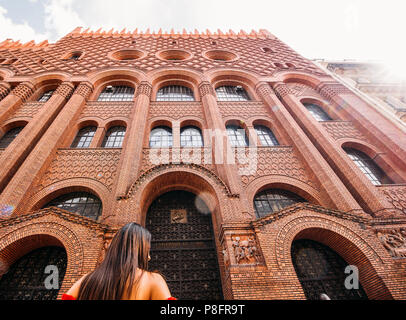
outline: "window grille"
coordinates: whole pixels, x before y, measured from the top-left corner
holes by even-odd
[[[275,146],[279,145],[279,144],[276,138],[273,133],[268,127],[260,125],[254,127],[262,146]]]
[[[254,200],[254,204],[257,215],[260,218],[281,210],[289,206],[302,202],[307,202],[303,198],[291,192],[279,189],[268,189],[256,195]]]
[[[249,101],[250,99],[247,93],[243,87],[239,86],[221,86],[217,88],[216,89],[216,90],[218,101]]]
[[[203,147],[203,140],[201,132],[198,128],[191,126],[183,128],[182,127],[181,134],[181,146],[184,147]]]
[[[190,88],[182,86],[176,85],[171,85],[162,88],[158,90],[157,94],[156,101],[195,101],[193,92]]]
[[[151,131],[150,138],[150,147],[153,148],[167,148],[172,147],[173,141],[172,132],[171,128],[167,127],[156,127]]]
[[[4,149],[8,147],[18,135],[24,128],[25,127],[17,127],[8,131],[0,140],[0,149]]]
[[[55,91],[56,90],[50,90],[46,92],[39,98],[38,102],[47,102],[52,96]]]
[[[126,130],[126,128],[122,126],[116,126],[111,128],[107,131],[107,132],[103,141],[102,146],[104,148],[121,148],[125,136]]]
[[[231,146],[236,147],[245,147],[249,145],[248,139],[246,135],[245,130],[240,127],[236,126],[231,126],[231,125],[226,127],[227,132]]]
[[[320,122],[323,121],[330,121],[332,120],[329,116],[320,106],[313,104],[306,104],[308,103],[304,104],[304,105],[311,114],[316,120]]]
[[[71,148],[89,148],[93,139],[94,136],[97,129],[96,127],[85,127],[79,131],[76,137],[71,146]]]
[[[134,97],[134,92],[135,92],[134,88],[126,86],[107,86],[100,95],[98,99],[98,101],[133,101]]]

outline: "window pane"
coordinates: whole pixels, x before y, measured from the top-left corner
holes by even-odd
[[[318,121],[328,121],[332,120],[329,116],[322,108],[317,105],[313,104],[309,104],[305,103],[304,105],[314,118]]]
[[[184,147],[202,147],[203,145],[203,141],[201,132],[198,128],[194,127],[187,127],[182,129],[181,134],[181,146]]]
[[[302,202],[306,202],[306,200],[295,194],[288,191],[277,189],[270,189],[260,193],[255,196],[254,202],[254,206],[258,217],[263,217],[270,214],[281,210],[289,206]]]
[[[38,102],[46,102],[50,99],[52,95],[55,91],[56,90],[51,90],[46,92],[39,98]]]
[[[268,128],[264,126],[256,126],[254,127],[255,129],[262,146],[275,146],[279,145],[279,144],[277,140],[272,131]]]
[[[104,139],[102,146],[104,148],[121,148],[124,138],[126,132],[126,128],[122,126],[117,126],[109,129]]]
[[[156,98],[156,101],[195,101],[194,97],[193,92],[190,88],[182,86],[172,85],[171,86],[167,86],[162,88],[158,90]]]
[[[76,137],[71,146],[71,148],[89,148],[93,138],[97,129],[96,127],[85,127],[79,131]]]
[[[245,89],[239,86],[221,86],[216,89],[216,90],[218,101],[249,101],[250,99]]]
[[[17,127],[8,131],[0,140],[0,148],[3,149],[7,148],[18,135],[24,128],[25,127]]]
[[[245,130],[240,127],[236,126],[227,126],[226,128],[229,139],[230,142],[233,147],[245,147],[249,145],[247,137],[245,133]]]
[[[102,203],[98,197],[89,193],[81,192],[77,192],[64,195],[53,200],[43,208],[53,207],[57,207],[64,210],[79,214],[83,216],[97,220],[102,210]]]
[[[134,97],[134,88],[126,86],[107,86],[100,95],[98,99],[98,101],[133,101]]]
[[[171,128],[167,127],[157,127],[151,131],[150,138],[150,147],[153,148],[165,148],[172,147],[172,132]]]

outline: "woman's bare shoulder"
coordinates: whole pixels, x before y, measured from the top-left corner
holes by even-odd
[[[79,295],[80,286],[84,279],[88,274],[86,274],[80,278],[71,288],[67,293],[67,294],[72,296],[76,298],[74,299],[77,299]]]
[[[151,300],[165,300],[169,298],[170,296],[170,292],[165,279],[159,272],[154,272],[146,271],[148,272],[144,272],[143,279],[144,283],[147,284],[150,290],[149,295]]]

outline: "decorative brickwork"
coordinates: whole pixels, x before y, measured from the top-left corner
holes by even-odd
[[[70,150],[58,150],[56,157],[52,162],[38,187],[42,189],[57,182],[72,178],[90,178],[101,182],[111,191],[117,171],[118,162],[121,154],[121,150],[114,149],[80,150],[68,149]]]
[[[11,115],[9,119],[22,118],[33,118],[44,104],[43,102],[26,102]]]
[[[152,88],[151,84],[150,84],[146,82],[142,82],[138,87],[136,94],[136,98],[137,97],[142,94],[148,96],[146,97],[150,98],[152,93]]]
[[[247,120],[252,117],[258,117],[269,118],[269,113],[263,103],[257,102],[253,102],[247,101],[249,102],[219,102],[218,105],[221,114],[223,118],[230,117],[234,116],[234,118]]]
[[[397,228],[393,229],[377,229],[377,236],[381,243],[386,248],[393,258],[406,258],[406,228]]]
[[[215,96],[216,96],[215,92],[211,84],[207,82],[202,82],[199,86],[199,93],[202,99],[205,95],[209,94]]]
[[[273,86],[274,90],[279,99],[281,99],[285,96],[289,94],[293,94],[295,93],[291,90],[289,86],[284,83],[278,83]]]
[[[321,83],[323,84],[319,85],[318,90],[319,91],[321,95],[330,100],[332,100],[336,95],[345,94],[351,94],[351,90],[348,89],[348,88],[341,84],[337,83]]]
[[[393,209],[395,209],[399,210],[405,214],[406,216],[406,185],[402,186],[383,186],[379,187],[380,191],[384,194],[386,198],[392,206]]]
[[[19,84],[17,87],[12,90],[11,94],[16,96],[18,97],[24,102],[33,94],[35,89],[33,84],[29,82],[26,82]]]
[[[79,84],[74,93],[76,95],[81,95],[84,99],[88,99],[93,90],[93,85],[89,82],[83,82]]]
[[[344,138],[351,138],[360,140],[364,141],[368,141],[366,137],[358,130],[355,127],[351,122],[343,121],[330,121],[326,122],[323,122],[322,124],[329,134],[336,140],[338,140]]]
[[[200,102],[155,102],[151,103],[149,113],[149,118],[152,119],[156,117],[167,117],[176,120],[189,116],[197,117],[202,120],[204,119],[202,106]]]
[[[8,83],[0,82],[0,100],[1,100],[7,96],[10,91],[10,85],[6,84]]]
[[[67,100],[71,97],[74,91],[74,86],[72,83],[68,82],[64,82],[60,85],[59,85],[55,92],[57,94],[58,94],[63,97]]]
[[[121,117],[129,118],[134,104],[131,102],[87,102],[87,103],[80,116],[80,118],[91,117],[97,117],[106,120],[110,118]]]

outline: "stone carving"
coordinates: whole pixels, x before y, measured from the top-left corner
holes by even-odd
[[[187,210],[185,209],[173,209],[170,211],[171,223],[174,224],[185,224],[188,222],[187,217]]]
[[[253,264],[261,262],[261,256],[256,243],[255,237],[253,235],[249,236],[236,236],[232,237],[232,244],[234,249],[234,253],[237,264]]]
[[[35,87],[32,83],[28,82],[24,82],[20,84],[17,87],[12,90],[11,94],[16,96],[18,97],[24,102],[34,93]]]
[[[381,187],[379,188],[383,193],[388,201],[392,204],[393,208],[402,211],[405,215],[406,213],[406,186],[387,186],[389,187],[384,186],[386,187]]]
[[[406,258],[406,228],[399,228],[395,229],[383,229],[377,231],[377,236],[383,245],[394,258]]]
[[[60,85],[59,85],[55,92],[55,93],[60,95],[66,99],[67,101],[72,95],[74,90],[74,86],[72,83],[68,82],[64,82]]]
[[[117,167],[121,154],[121,150],[113,149],[79,150],[68,150],[59,150],[55,158],[50,165],[40,184],[40,188],[42,189],[56,182],[71,178],[89,178],[102,182],[110,191],[112,188],[114,180],[116,175]]]

